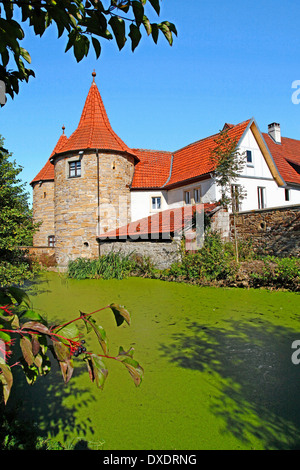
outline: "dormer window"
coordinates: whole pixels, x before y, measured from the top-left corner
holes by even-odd
[[[81,161],[79,160],[77,161],[75,161],[69,162],[69,177],[71,178],[80,177],[81,175]]]

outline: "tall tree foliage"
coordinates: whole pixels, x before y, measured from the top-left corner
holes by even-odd
[[[177,35],[176,27],[169,20],[158,23],[151,21],[149,15],[146,11],[146,7],[150,6],[150,13],[160,14],[161,0],[85,0],[1,0],[0,5],[0,80],[5,83],[7,93],[13,98],[19,90],[19,81],[28,81],[30,76],[34,76],[34,71],[26,65],[31,63],[30,53],[22,47],[21,43],[25,36],[19,20],[21,17],[21,23],[27,23],[37,36],[42,36],[49,26],[56,25],[59,37],[67,35],[66,51],[73,50],[75,57],[78,62],[88,55],[91,44],[98,59],[100,57],[102,40],[115,40],[120,51],[129,38],[133,52],[142,38],[142,30],[157,43],[160,31],[171,46],[173,41],[173,34]],[[15,70],[10,69],[13,64]]]
[[[226,208],[230,207],[233,213],[233,225],[236,259],[237,263],[239,260],[238,245],[236,223],[236,212],[238,212],[241,202],[246,196],[246,191],[242,185],[237,185],[236,182],[245,163],[245,153],[241,153],[237,147],[238,143],[236,139],[229,136],[229,127],[224,127],[224,129],[219,132],[218,136],[215,140],[216,145],[211,152],[210,156],[214,169],[214,176],[216,183],[220,188],[221,192],[220,204]]]
[[[25,185],[19,177],[22,169],[12,158],[12,154],[7,151],[4,147],[4,140],[0,135],[0,241],[0,285],[7,285],[13,282],[17,283],[24,279],[31,277],[31,272],[30,267],[24,256],[24,251],[19,249],[20,246],[27,246],[32,245],[32,236],[35,229],[30,208],[28,202],[28,195],[25,190]]]
[[[215,140],[216,145],[211,152],[210,157],[214,170],[214,176],[217,186],[219,186],[221,191],[221,197],[219,202],[225,207],[231,206],[234,212],[235,211],[240,202],[246,197],[246,193],[243,187],[235,184],[245,163],[245,154],[240,152],[237,146],[237,140],[229,136],[229,128],[226,127],[219,132],[218,136]]]

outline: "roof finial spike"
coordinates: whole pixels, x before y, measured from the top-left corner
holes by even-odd
[[[93,78],[93,82],[95,82],[96,73],[94,68],[94,70],[92,74]]]
[[[63,133],[64,135],[65,128],[64,124],[62,127]]]

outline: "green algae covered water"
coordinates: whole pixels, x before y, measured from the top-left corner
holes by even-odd
[[[270,292],[266,290],[220,289],[136,278],[119,281],[88,280],[80,281],[68,279],[56,273],[48,273],[27,289],[34,307],[50,320],[64,322],[77,317],[80,311],[91,312],[113,302],[122,304],[130,311],[132,320],[131,326],[116,327],[112,313],[108,310],[94,316],[107,332],[111,355],[117,354],[119,346],[135,348],[135,357],[146,371],[141,386],[136,388],[128,372],[115,361],[106,360],[109,373],[103,392],[90,382],[85,366],[78,357],[72,380],[65,387],[60,372],[55,367],[49,375],[30,387],[24,383],[14,389],[13,400],[22,400],[21,410],[36,421],[42,434],[67,443],[84,443],[89,449],[122,450],[280,449],[296,449],[300,447],[300,366],[291,361],[293,340],[300,340],[300,321],[299,294],[284,292]],[[100,351],[97,341],[88,334],[86,341],[88,350]]]

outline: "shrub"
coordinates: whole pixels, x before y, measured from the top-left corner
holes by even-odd
[[[97,259],[93,259],[77,258],[76,260],[69,262],[68,269],[68,274],[70,278],[81,279],[91,278],[98,279],[96,278],[111,279],[113,278],[118,279],[122,279],[132,273],[136,268],[137,264],[130,253],[128,256],[118,252],[111,252],[105,255],[103,255]]]
[[[229,277],[233,276],[237,269],[237,266],[234,259],[234,249],[232,244],[223,242],[220,235],[216,232],[208,231],[202,248],[195,253],[185,252],[181,262],[173,264],[168,271],[169,275],[177,278],[182,277],[188,280],[209,280],[207,281],[226,279]]]
[[[259,287],[257,286],[284,288],[295,291],[300,291],[300,260],[297,258],[279,258],[272,256],[268,256],[261,259],[263,266],[259,271],[252,272],[250,275],[250,283],[255,287]]]

